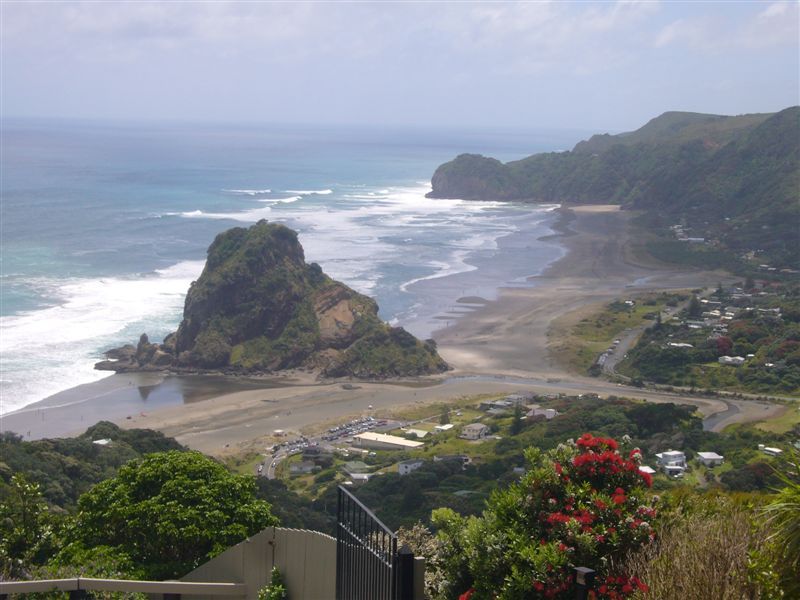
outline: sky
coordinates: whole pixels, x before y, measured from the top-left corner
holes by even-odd
[[[775,111],[800,102],[800,2],[411,2],[114,2],[45,2],[0,0],[1,117],[57,117],[136,120],[175,119],[195,121],[379,125],[466,128],[573,129],[614,132],[634,129],[667,109],[726,114]]]

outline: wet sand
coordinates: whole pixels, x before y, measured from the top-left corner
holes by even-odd
[[[643,262],[635,256],[630,214],[613,207],[595,206],[565,209],[553,240],[566,246],[566,254],[525,287],[501,288],[495,301],[469,294],[461,298],[450,315],[444,315],[444,328],[434,333],[441,354],[455,369],[446,375],[405,382],[377,383],[351,382],[356,389],[345,389],[343,381],[319,383],[310,373],[293,373],[282,379],[244,380],[202,376],[191,378],[148,374],[118,375],[70,390],[0,418],[0,428],[36,437],[75,434],[100,419],[114,420],[123,426],[155,428],[191,447],[215,455],[263,448],[275,429],[307,432],[357,414],[387,414],[403,406],[452,400],[462,396],[528,390],[539,393],[620,395],[652,401],[693,403],[704,416],[720,415],[710,423],[716,431],[730,423],[759,420],[782,413],[784,407],[750,401],[683,396],[623,387],[606,381],[569,374],[551,358],[548,332],[555,319],[587,305],[654,290],[697,288],[733,280],[726,273],[661,267]]]

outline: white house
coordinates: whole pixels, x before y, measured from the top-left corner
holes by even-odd
[[[470,440],[476,440],[484,438],[489,434],[489,428],[487,425],[480,423],[471,423],[462,428],[461,437]]]
[[[768,455],[773,456],[778,456],[782,454],[782,450],[777,448],[771,447],[766,447],[762,444],[759,444],[758,447],[761,451]]]
[[[718,362],[723,365],[738,366],[744,364],[746,358],[739,356],[722,356],[718,358]]]
[[[424,464],[424,460],[415,460],[410,460],[402,461],[398,463],[398,473],[402,476],[407,475],[415,470],[420,468]]]
[[[668,451],[656,454],[659,465],[672,465],[686,467],[686,461],[685,454],[681,451],[668,450]]]
[[[682,477],[684,472],[686,469],[686,461],[685,454],[680,451],[669,450],[669,451],[658,453],[656,455],[659,465],[666,475],[674,477]]]
[[[654,475],[656,472],[653,468],[645,465],[641,465],[640,467],[639,465],[639,471],[643,473],[646,473],[650,475]]]
[[[454,424],[450,423],[445,424],[437,425],[434,428],[435,431],[440,432],[448,431],[454,427]]]
[[[697,452],[698,461],[703,465],[708,467],[712,467],[720,465],[724,463],[724,457],[714,452]]]

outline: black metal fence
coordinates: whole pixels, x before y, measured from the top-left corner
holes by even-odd
[[[336,600],[411,600],[413,596],[413,581],[414,555],[406,548],[399,549],[396,535],[378,519],[375,515],[347,490],[340,486],[338,490],[337,513]]]

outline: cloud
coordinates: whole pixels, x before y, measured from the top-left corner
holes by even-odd
[[[653,40],[653,47],[682,46],[694,50],[727,51],[739,49],[753,49],[791,45],[796,48],[800,39],[800,4],[793,2],[776,2],[757,13],[741,10],[734,12],[717,12],[713,14],[701,14],[675,20],[661,28]]]

